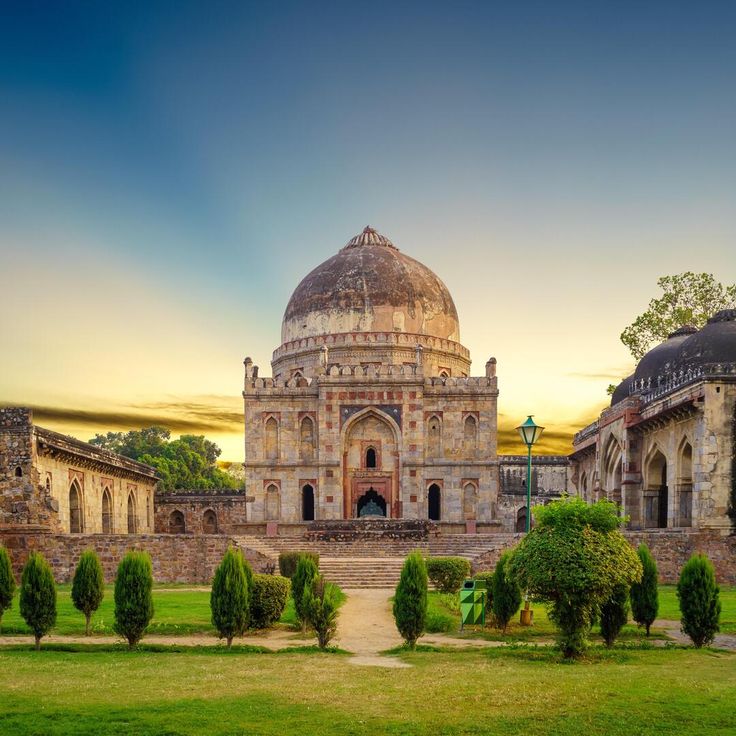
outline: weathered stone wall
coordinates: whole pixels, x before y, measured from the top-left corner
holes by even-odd
[[[70,582],[81,553],[90,548],[98,552],[107,582],[114,580],[119,562],[130,549],[147,551],[152,557],[154,580],[158,582],[210,584],[215,569],[228,547],[238,543],[226,535],[204,535],[196,537],[191,536],[160,534],[126,535],[109,535],[93,534],[87,535],[51,534],[35,529],[24,532],[0,530],[0,544],[8,548],[17,578],[31,551],[40,551],[51,564],[56,582]],[[271,562],[256,550],[241,548],[246,558],[256,572],[266,569]]]
[[[705,553],[714,564],[718,583],[728,585],[736,585],[736,536],[725,537],[715,532],[659,530],[651,531],[623,532],[634,548],[643,542],[648,545],[658,565],[660,582],[673,584],[677,582],[682,567],[693,553]],[[511,538],[499,539],[498,547],[475,559],[473,563],[473,572],[493,569],[502,551],[515,545],[523,538],[523,534],[518,534]]]
[[[231,535],[236,533],[246,522],[246,497],[244,492],[204,492],[200,493],[189,492],[170,494],[157,494],[155,498],[155,533],[178,533],[198,535],[212,533]],[[177,529],[176,525],[182,517],[184,521],[184,529]]]

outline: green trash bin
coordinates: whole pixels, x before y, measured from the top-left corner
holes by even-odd
[[[486,594],[485,581],[470,579],[466,579],[461,587],[460,594],[461,630],[467,625],[479,625],[483,626],[485,623],[485,598]]]

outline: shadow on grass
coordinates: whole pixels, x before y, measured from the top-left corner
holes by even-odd
[[[148,644],[142,643],[131,649],[123,642],[113,644],[75,643],[54,643],[42,644],[40,652],[36,653],[33,644],[16,644],[4,646],[0,652],[33,652],[41,657],[44,652],[77,654],[96,653],[114,653],[134,655],[144,653],[195,654],[224,656],[262,654],[273,655],[296,654],[308,654],[349,655],[350,653],[337,647],[328,647],[322,650],[316,645],[287,647],[275,650],[266,647],[243,644],[234,644],[229,651],[224,644],[206,645]]]

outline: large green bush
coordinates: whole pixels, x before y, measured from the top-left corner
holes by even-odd
[[[72,583],[71,598],[75,607],[85,615],[85,635],[90,636],[90,622],[92,614],[97,610],[104,597],[104,573],[97,554],[90,549],[83,552],[76,568]]]
[[[311,558],[318,569],[319,565],[319,554],[314,552],[302,551],[288,551],[279,553],[279,570],[281,575],[290,579],[294,576],[299,559],[305,556]]]
[[[399,632],[411,649],[415,648],[417,639],[424,633],[427,619],[427,607],[428,577],[424,558],[420,552],[413,552],[405,560],[395,594],[393,606],[393,613],[396,625]]]
[[[243,558],[240,551],[229,547],[216,570],[213,579],[210,597],[210,603],[212,618],[212,622],[220,637],[226,639],[228,649],[231,648],[233,637],[242,635],[248,627],[250,617],[248,579]]]
[[[323,576],[318,575],[304,593],[304,607],[307,621],[317,635],[319,647],[322,649],[326,648],[336,632],[337,626],[338,610],[341,600],[341,592],[337,586],[324,580]]]
[[[132,551],[127,553],[118,566],[114,590],[114,630],[128,641],[128,645],[131,649],[139,642],[152,618],[154,612],[152,596],[153,579],[151,558],[146,552]]]
[[[305,632],[307,627],[308,619],[306,607],[306,591],[311,590],[314,580],[318,577],[319,573],[317,565],[311,555],[304,555],[299,558],[292,580],[292,597],[294,601],[295,611],[298,621],[301,623],[302,631]]]
[[[291,582],[288,578],[280,576],[259,574],[254,574],[252,580],[252,586],[250,590],[250,627],[256,629],[264,629],[273,626],[280,618],[286,606],[288,600]]]
[[[40,649],[41,638],[55,625],[57,593],[52,571],[42,554],[37,552],[31,552],[22,573],[20,589],[20,612],[26,623],[34,634],[36,651]]]
[[[694,554],[683,567],[677,586],[677,593],[681,614],[681,629],[693,642],[697,648],[711,643],[718,632],[721,607],[719,596],[719,587],[716,582],[714,567],[706,555]]]
[[[4,547],[0,547],[0,627],[2,622],[2,617],[5,611],[11,607],[16,587],[15,580],[12,569],[12,565],[10,557],[7,551]]]
[[[605,500],[588,506],[582,499],[567,497],[543,506],[534,507],[536,524],[522,540],[512,555],[509,573],[516,578],[522,590],[527,590],[532,597],[550,603],[549,614],[558,629],[558,644],[566,658],[578,657],[585,650],[592,621],[599,616],[601,607],[619,585],[629,585],[641,579],[642,569],[638,556],[620,532],[619,527],[626,520],[618,514],[618,506]]]
[[[509,551],[505,551],[501,555],[497,563],[493,577],[492,598],[492,607],[495,624],[505,633],[509,622],[518,610],[522,599],[522,594],[516,579],[508,574],[508,566],[511,555]]]
[[[643,571],[641,581],[631,584],[630,595],[632,617],[640,625],[645,626],[647,637],[650,633],[650,628],[657,616],[659,606],[658,593],[658,571],[656,563],[647,545],[641,543],[638,548],[637,553],[641,562]]]
[[[464,580],[470,576],[471,568],[468,560],[461,557],[429,557],[426,562],[426,566],[428,578],[436,587],[440,592],[447,593],[457,593],[462,585]]]
[[[629,590],[627,585],[623,584],[616,587],[611,595],[601,606],[599,620],[600,618],[600,630],[607,647],[611,647],[619,635],[622,628],[626,623],[628,618],[629,602],[628,594]]]

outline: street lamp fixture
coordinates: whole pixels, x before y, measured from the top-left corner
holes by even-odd
[[[545,428],[538,425],[533,421],[532,415],[529,415],[526,421],[516,428],[523,441],[526,445],[528,450],[527,478],[526,487],[526,511],[525,531],[528,533],[530,529],[531,507],[531,478],[532,474],[531,463],[531,457],[532,447],[540,438]]]

